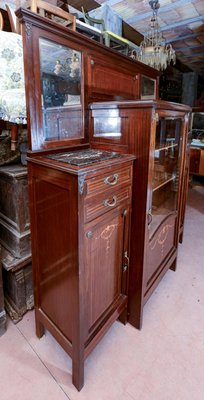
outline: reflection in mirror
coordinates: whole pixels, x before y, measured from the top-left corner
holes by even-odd
[[[70,48],[48,40],[40,38],[39,42],[40,56],[41,88],[41,100],[43,115],[43,124],[45,140],[54,140],[73,139],[82,137],[82,116],[81,81],[81,53]]]
[[[156,82],[155,80],[148,77],[142,75],[141,78],[141,99],[155,99],[155,92]]]
[[[179,175],[181,158],[182,136],[182,118],[160,117],[157,122],[155,139],[154,160],[154,165],[152,185],[152,196],[150,208],[151,212],[151,219],[149,227],[149,237],[151,238],[156,230],[164,220],[166,218],[170,215],[175,214],[177,209],[179,182]]]

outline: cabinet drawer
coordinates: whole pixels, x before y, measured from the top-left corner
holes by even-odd
[[[131,184],[132,180],[132,172],[131,167],[127,167],[122,170],[120,169],[115,169],[114,171],[108,172],[107,173],[93,178],[87,181],[87,196],[92,195],[100,191],[103,191],[112,188],[116,189],[122,184]]]
[[[131,198],[131,186],[127,186],[117,191],[113,190],[115,191],[110,192],[110,190],[102,193],[99,195],[86,200],[85,199],[84,212],[84,216],[85,222],[90,221],[94,218],[103,214],[110,210],[115,208],[124,201],[130,200]]]

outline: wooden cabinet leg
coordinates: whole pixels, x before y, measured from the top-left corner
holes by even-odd
[[[75,360],[73,357],[72,362],[72,381],[73,385],[77,388],[78,391],[80,391],[84,385],[84,360],[78,361],[80,360]]]
[[[36,334],[38,338],[41,338],[44,334],[44,327],[42,323],[36,318]]]
[[[176,258],[170,268],[172,271],[176,271],[177,265],[177,260]]]
[[[119,321],[125,325],[127,324],[127,308],[126,308],[119,317],[119,319],[118,317]]]

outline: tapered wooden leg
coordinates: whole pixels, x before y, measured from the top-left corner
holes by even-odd
[[[80,391],[84,385],[84,359],[82,360],[77,359],[73,359],[72,362],[72,381],[73,385],[77,388],[78,391]]]
[[[176,258],[170,268],[172,271],[176,271],[177,265],[177,260]]]
[[[36,318],[36,334],[38,338],[41,338],[44,334],[44,327],[42,323]]]
[[[127,323],[127,308],[126,308],[119,317],[120,318],[118,318],[120,322],[122,322],[125,326]]]

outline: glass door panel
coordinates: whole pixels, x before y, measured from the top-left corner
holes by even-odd
[[[155,231],[167,216],[173,213],[176,213],[177,207],[177,200],[179,180],[180,160],[181,145],[182,119],[180,118],[164,117],[160,117],[157,122],[155,136],[155,145],[153,153],[153,161],[152,192],[149,214],[149,232],[151,237]]]

